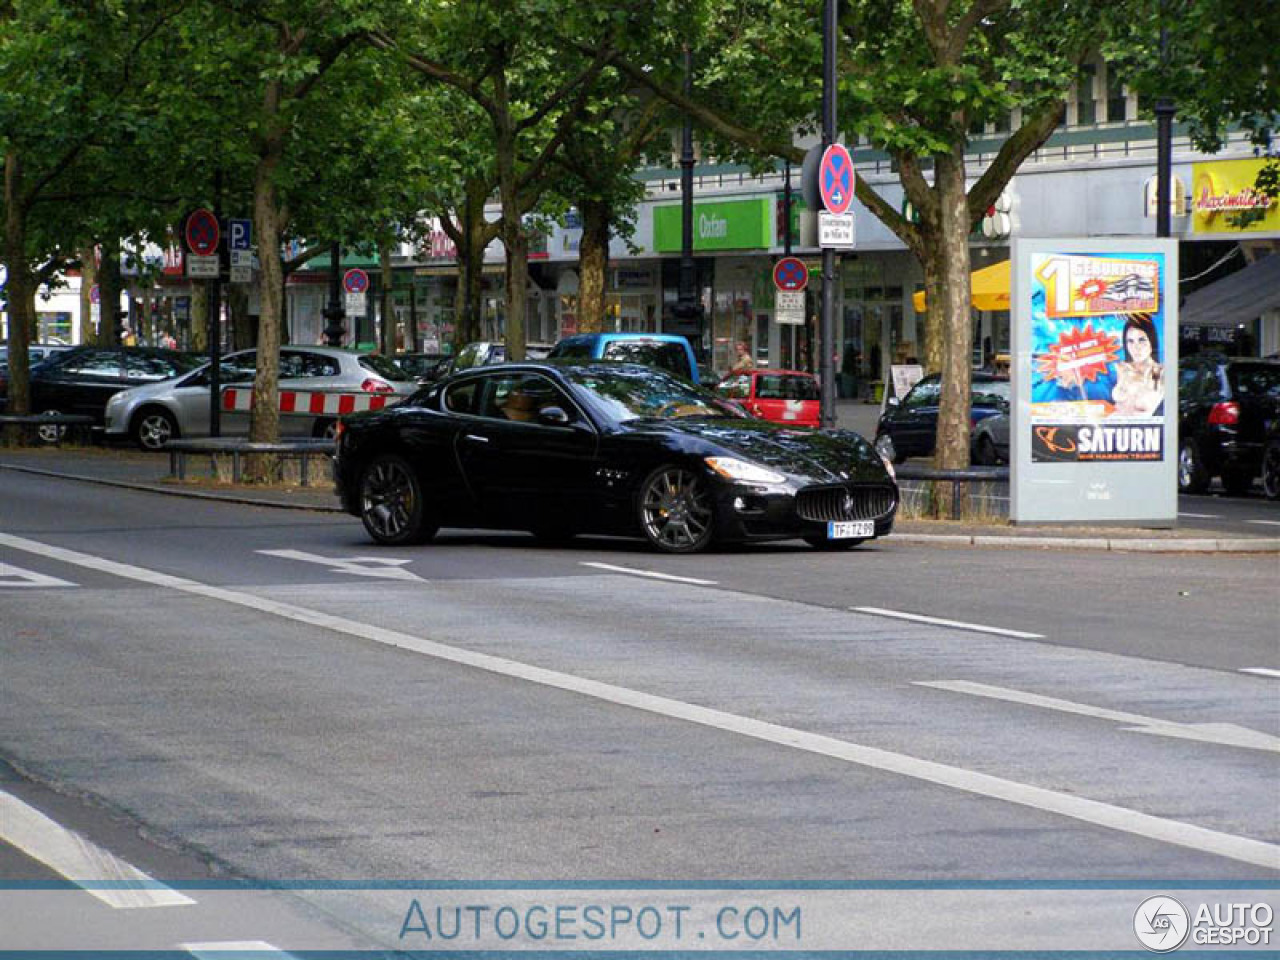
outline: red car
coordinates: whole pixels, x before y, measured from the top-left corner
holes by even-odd
[[[754,416],[783,424],[818,428],[820,419],[820,396],[818,382],[813,375],[799,371],[772,369],[760,369],[739,373],[730,373],[715,388],[721,396],[734,401]]]

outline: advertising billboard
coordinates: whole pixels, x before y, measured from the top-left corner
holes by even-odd
[[[1177,250],[1175,241],[1134,238],[1117,240],[1020,240],[1013,243],[1013,420],[1011,426],[1011,517],[1016,522],[1132,522],[1147,526],[1173,526],[1176,519],[1177,353]]]

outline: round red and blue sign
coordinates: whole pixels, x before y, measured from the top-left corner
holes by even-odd
[[[369,288],[369,278],[367,273],[363,269],[353,268],[346,271],[343,278],[343,282],[344,290],[348,293],[365,293]]]
[[[824,151],[819,170],[819,187],[820,197],[825,208],[829,212],[837,215],[846,213],[852,203],[854,192],[854,175],[852,161],[847,149],[841,144],[833,143]]]
[[[804,262],[794,257],[785,257],[776,263],[773,272],[773,277],[776,288],[781,291],[788,292],[802,291],[806,288],[809,276],[808,269]]]
[[[188,247],[193,254],[200,256],[208,256],[217,253],[220,239],[220,230],[217,218],[209,210],[201,208],[194,211],[188,216],[185,233]]]

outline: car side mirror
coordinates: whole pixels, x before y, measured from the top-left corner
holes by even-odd
[[[1006,400],[1001,400],[999,404],[999,408],[1000,412],[1007,414],[1009,413],[1011,408],[1010,401]]]
[[[887,404],[888,407],[898,407],[900,404],[900,399],[896,396],[888,397]]]
[[[538,422],[545,425],[555,425],[564,426],[571,424],[571,419],[569,415],[563,408],[556,406],[547,406],[538,411],[537,418]]]

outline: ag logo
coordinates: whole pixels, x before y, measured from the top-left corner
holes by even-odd
[[[1137,909],[1133,924],[1135,933],[1140,943],[1150,951],[1161,953],[1173,951],[1184,943],[1189,933],[1190,917],[1183,905],[1175,899],[1167,896],[1157,896],[1146,899]]]

